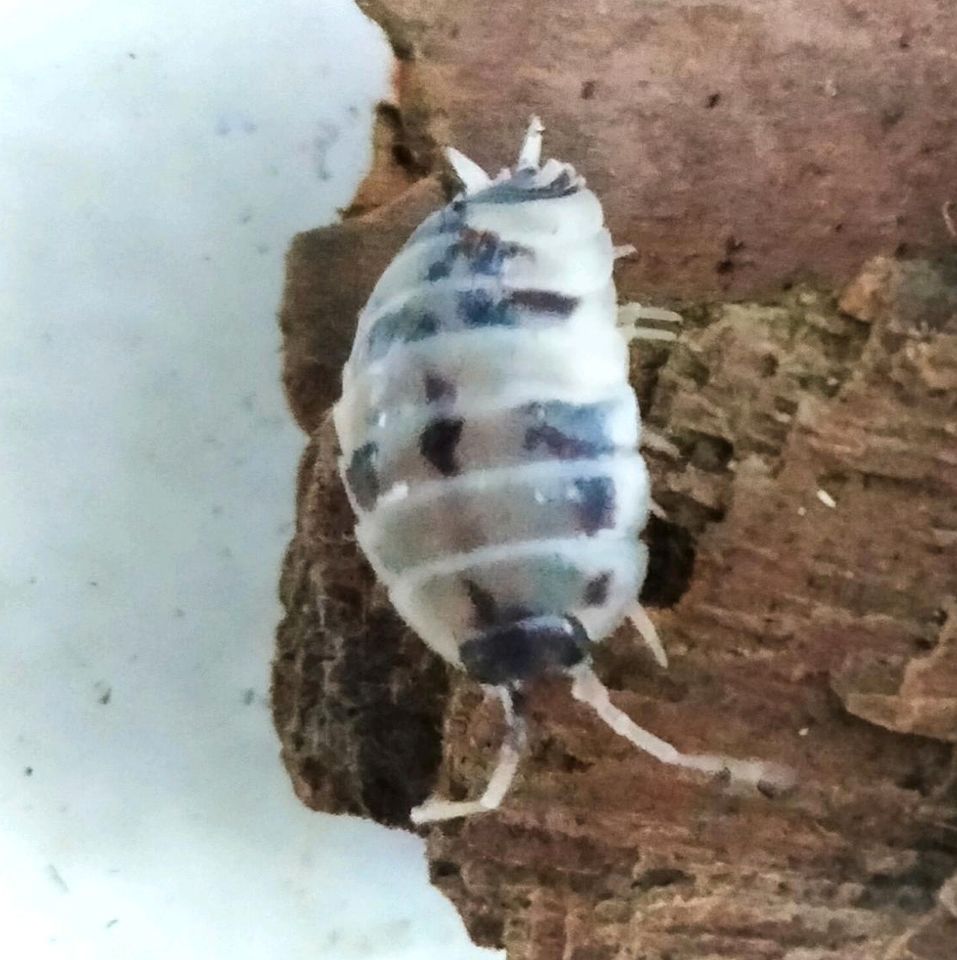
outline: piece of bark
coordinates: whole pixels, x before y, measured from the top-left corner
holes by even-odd
[[[407,184],[436,164],[434,145],[448,136],[495,168],[512,153],[530,107],[549,120],[549,152],[576,160],[605,200],[619,239],[641,240],[645,255],[620,273],[626,298],[656,290],[678,298],[686,320],[679,342],[633,349],[632,374],[646,420],[676,446],[679,456],[650,455],[655,494],[669,516],[648,526],[652,568],[644,591],[672,657],[671,669],[660,671],[627,628],[602,647],[596,665],[620,707],[681,747],[777,760],[794,766],[801,781],[792,797],[743,796],[640,755],[572,701],[565,683],[546,684],[531,697],[531,745],[515,789],[500,812],[428,830],[432,879],[457,905],[475,942],[506,947],[512,960],[694,960],[953,960],[957,830],[953,716],[957,674],[953,650],[957,596],[957,264],[876,259],[837,297],[828,291],[856,270],[864,253],[907,243],[952,245],[939,213],[953,154],[920,147],[955,126],[954,85],[918,84],[920,76],[950,77],[955,65],[933,41],[952,27],[953,8],[924,0],[902,8],[822,0],[803,14],[787,2],[610,6],[591,27],[577,5],[511,4],[463,13],[461,4],[396,2],[387,27],[400,56],[396,103],[379,115],[376,165],[346,223],[298,236],[290,253],[283,321],[287,391],[297,419],[311,435],[300,475],[297,530],[284,569],[273,705],[286,763],[299,797],[315,809],[357,812],[394,825],[433,788],[457,798],[481,791],[502,731],[501,716],[472,683],[449,671],[397,619],[355,548],[350,512],[335,474],[335,440],[323,413],[334,398],[357,312],[382,268],[421,217],[446,195],[437,175]],[[725,123],[706,126],[718,169],[694,161],[682,172],[662,162],[668,136],[693,158],[697,139],[689,91],[716,69],[722,47],[748,53],[704,116],[738,102]],[[586,98],[566,96],[567,79],[623,26],[634,57],[599,75]],[[889,91],[906,100],[907,133],[873,136],[876,110]],[[713,302],[716,289],[778,291],[758,302]],[[660,89],[626,84],[641,62],[661,65]],[[805,16],[809,71],[800,84],[793,37]],[[564,21],[586,25],[561,47],[572,65],[551,70]],[[821,150],[835,165],[827,177],[801,175],[802,164]],[[634,104],[649,121],[639,152],[628,147]],[[505,12],[530,51],[515,69],[515,38],[499,23]],[[791,277],[806,271],[834,281],[780,290]],[[764,165],[744,161],[739,142],[764,143]],[[886,40],[892,53],[875,63],[866,49]],[[834,69],[836,96],[814,98]],[[793,110],[774,93],[790,77]],[[716,50],[703,48],[704,28],[713,26]]]

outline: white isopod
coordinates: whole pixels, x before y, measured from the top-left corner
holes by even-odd
[[[357,519],[356,538],[401,615],[432,649],[500,696],[509,727],[488,787],[477,801],[430,800],[411,812],[415,822],[449,819],[497,808],[514,777],[525,740],[522,691],[538,677],[557,672],[571,677],[573,696],[591,706],[612,729],[661,761],[752,783],[780,784],[787,774],[770,764],[683,753],[638,726],[614,705],[590,666],[589,648],[630,617],[661,663],[666,661],[654,627],[636,600],[646,572],[647,550],[639,539],[651,506],[647,469],[638,452],[640,425],[636,397],[628,381],[627,339],[664,334],[633,325],[639,319],[679,320],[667,311],[631,309],[628,328],[620,326],[612,271],[614,259],[626,248],[614,248],[599,202],[571,165],[552,159],[540,165],[542,125],[533,117],[515,167],[491,178],[477,164],[452,149],[447,156],[465,188],[448,206],[426,218],[385,271],[362,312],[334,418],[342,453],[340,468]]]

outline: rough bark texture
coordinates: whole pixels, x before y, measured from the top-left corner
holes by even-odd
[[[343,224],[297,237],[290,253],[283,313],[286,382],[294,414],[311,436],[300,474],[297,529],[284,568],[273,709],[296,793],[315,809],[357,812],[394,825],[434,787],[454,797],[474,794],[484,783],[502,727],[497,708],[430,654],[392,612],[351,540],[351,514],[335,474],[335,442],[323,412],[334,397],[356,314],[377,275],[424,213],[442,201],[434,144],[448,136],[492,167],[511,155],[529,109],[541,111],[550,126],[549,151],[575,161],[604,198],[618,239],[638,242],[643,252],[619,277],[624,296],[677,304],[687,318],[678,344],[636,347],[632,372],[646,421],[675,444],[679,456],[651,455],[655,494],[670,519],[651,523],[652,572],[643,592],[673,658],[662,672],[625,628],[602,648],[596,666],[620,707],[680,746],[776,759],[797,769],[800,785],[790,797],[733,796],[724,785],[661,767],[608,732],[556,682],[531,697],[532,743],[517,786],[501,812],[428,830],[432,879],[457,905],[477,943],[507,947],[511,960],[784,960],[955,960],[957,949],[957,499],[957,265],[939,208],[955,181],[957,11],[949,2],[700,2],[611,4],[589,19],[582,4],[391,1],[389,11],[370,0],[364,4],[387,28],[398,56],[396,102],[382,108],[376,132],[376,164]],[[901,260],[901,243],[926,257]]]

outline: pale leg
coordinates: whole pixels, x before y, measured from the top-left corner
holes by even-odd
[[[671,331],[640,325],[639,321],[646,320],[657,322],[674,323],[679,324],[683,321],[681,315],[669,310],[643,306],[637,303],[627,303],[619,306],[617,320],[619,329],[628,342],[638,339],[664,341],[675,341],[678,335]]]
[[[668,667],[668,658],[656,628],[643,607],[639,602],[635,601],[627,611],[627,618],[636,628],[657,662],[663,669]]]
[[[573,679],[572,696],[591,707],[607,725],[634,745],[664,763],[728,778],[733,781],[766,791],[780,792],[791,788],[795,781],[794,773],[781,765],[754,760],[745,761],[718,755],[681,753],[674,746],[640,727],[626,714],[611,702],[608,691],[587,664],[583,663],[568,671]]]
[[[513,781],[519,765],[526,740],[525,721],[514,709],[510,691],[502,686],[496,690],[502,702],[507,725],[507,731],[501,747],[496,765],[484,793],[476,801],[454,801],[431,798],[410,812],[410,819],[415,825],[470,816],[490,811],[499,807]]]

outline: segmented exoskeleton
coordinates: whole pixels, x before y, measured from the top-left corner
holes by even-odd
[[[589,647],[631,617],[661,663],[666,659],[651,622],[637,602],[649,554],[639,538],[651,506],[647,468],[638,452],[640,425],[636,397],[628,381],[628,336],[670,337],[666,332],[620,327],[612,269],[616,254],[599,202],[572,166],[552,159],[540,165],[542,126],[533,118],[515,166],[493,178],[453,149],[447,154],[465,189],[449,205],[426,219],[387,268],[362,312],[334,418],[342,452],[341,471],[358,519],[356,537],[399,613],[431,648],[501,696],[510,728],[484,796],[473,802],[430,801],[412,812],[417,822],[467,815],[497,807],[513,779],[524,740],[520,693],[535,678],[558,671],[572,677],[574,696],[592,706],[613,729],[664,762],[729,775],[753,783],[780,775],[762,763],[683,754],[638,726],[614,706],[589,665]],[[634,318],[681,319],[666,311],[632,310]]]

